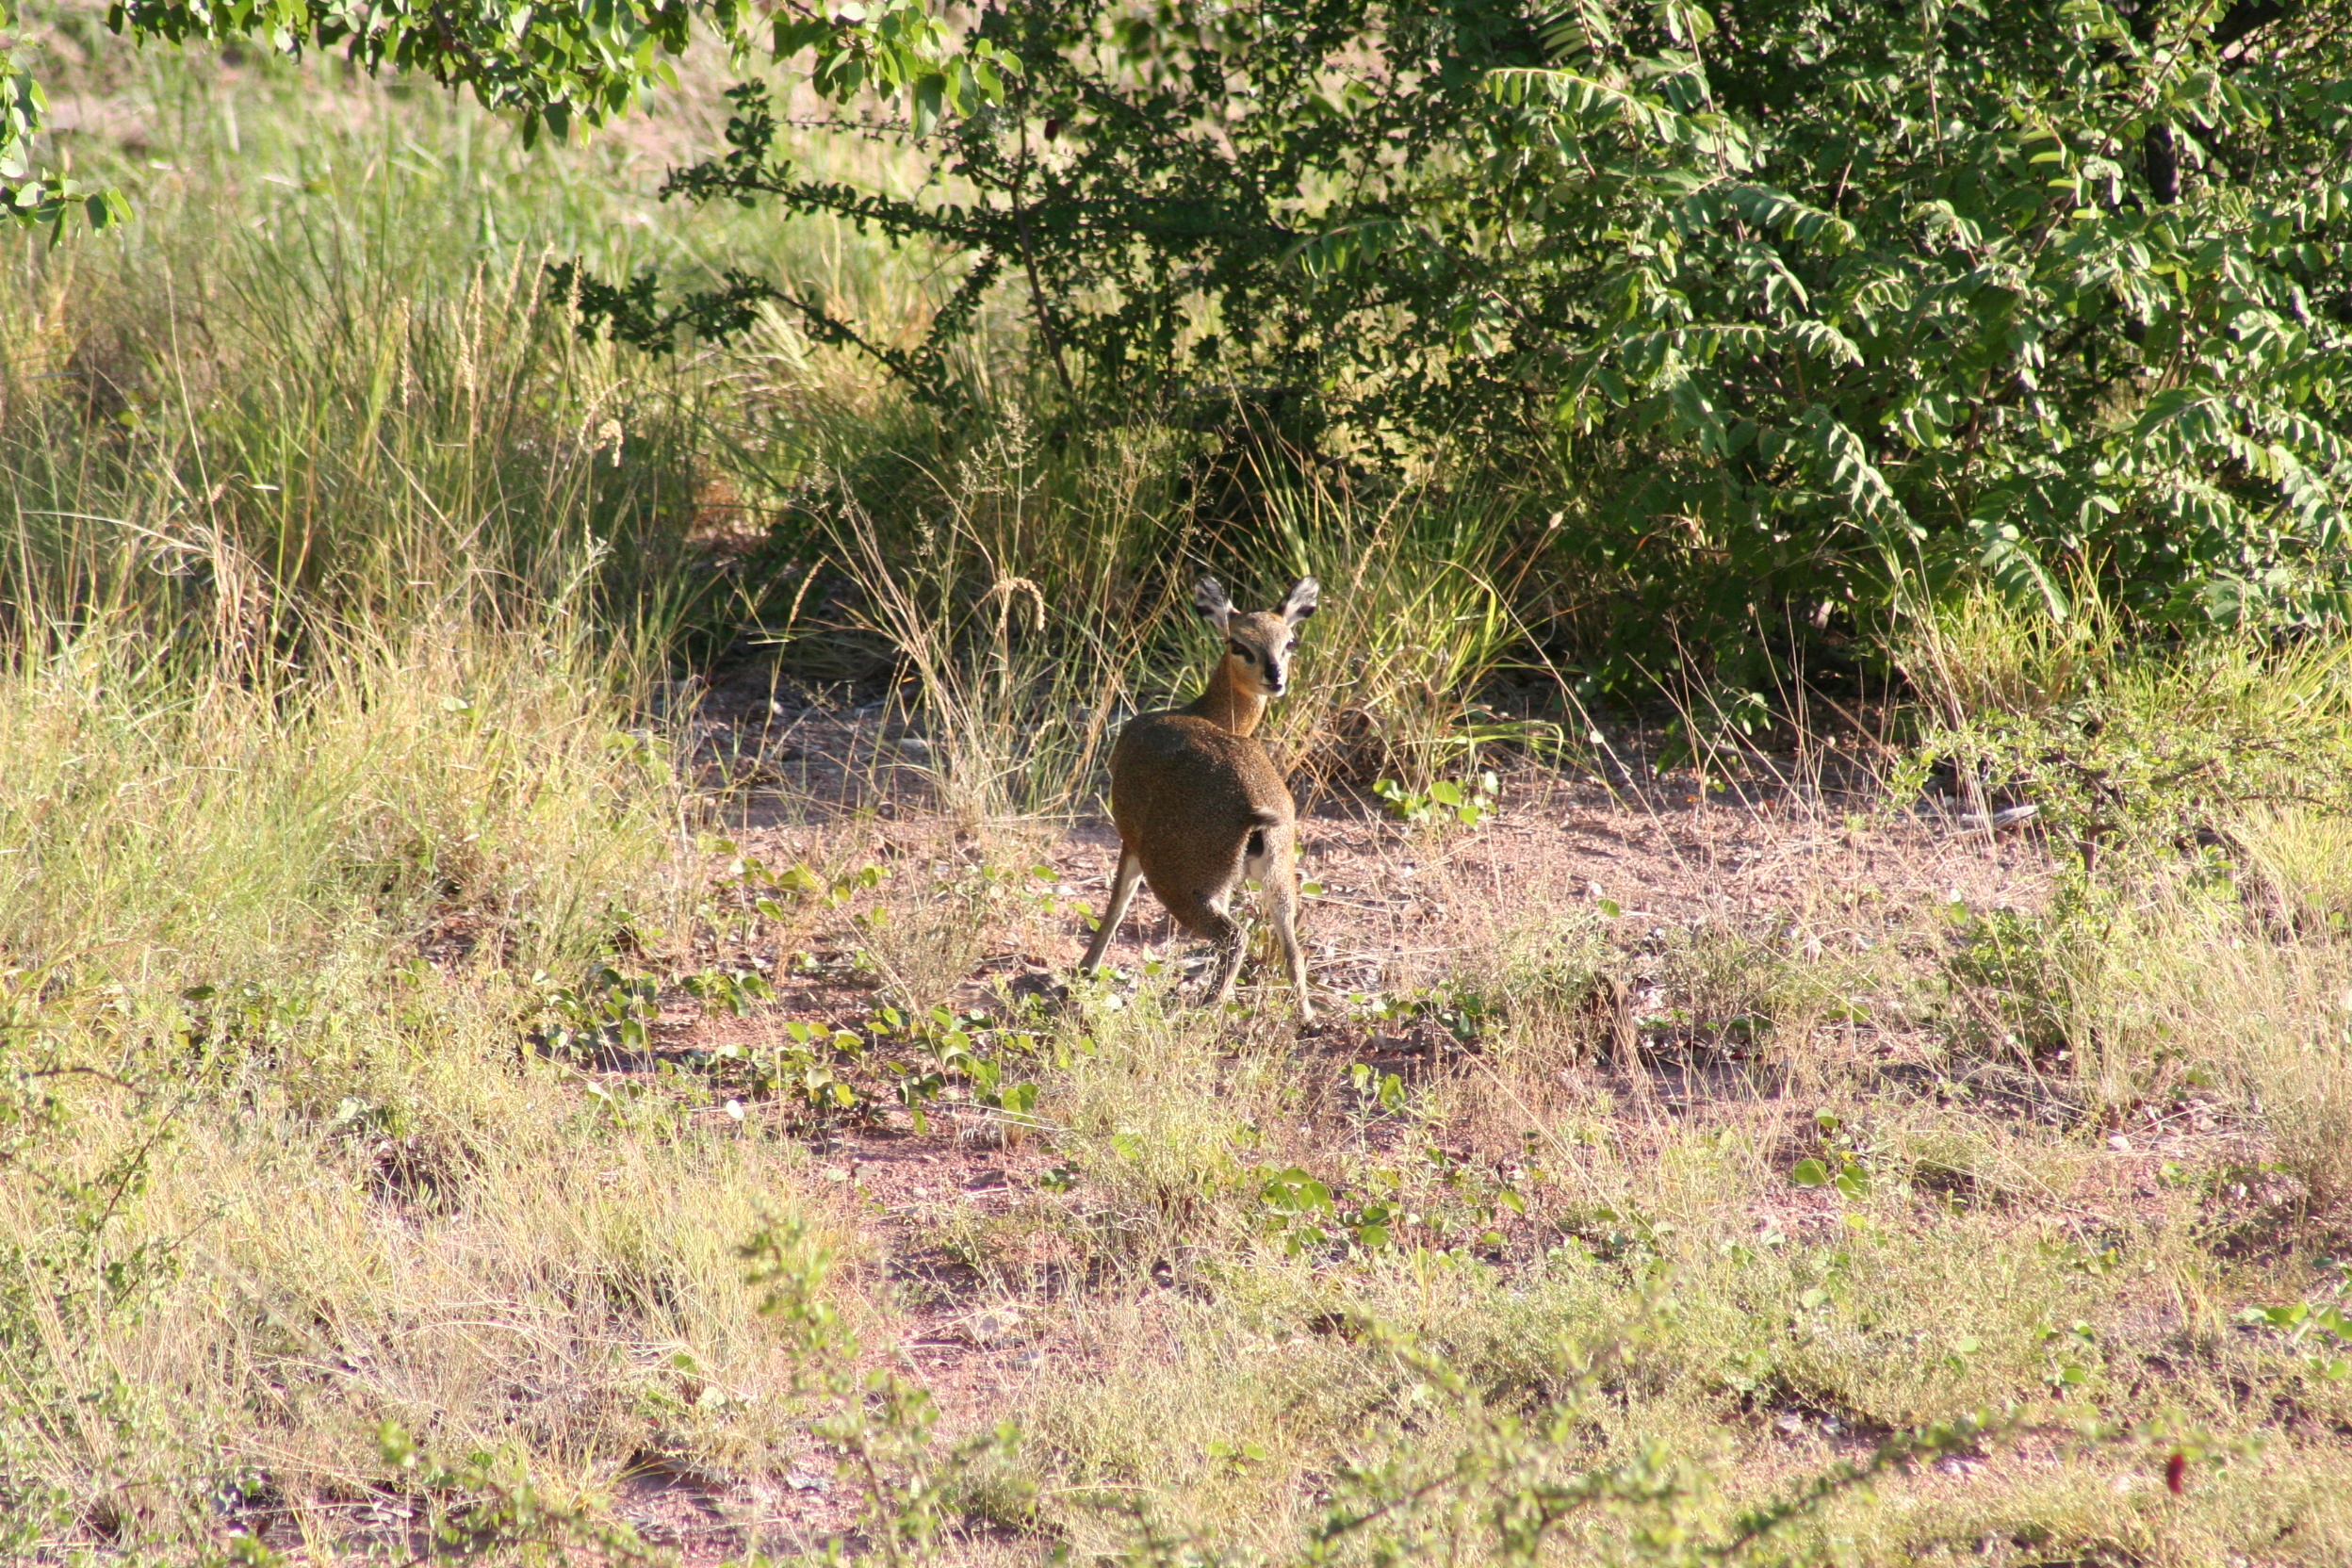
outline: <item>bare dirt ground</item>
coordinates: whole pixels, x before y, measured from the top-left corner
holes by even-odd
[[[1442,984],[1528,932],[1602,921],[1615,962],[1596,1002],[1636,1050],[1655,1021],[1657,956],[1692,929],[1733,930],[1803,958],[1933,956],[1938,910],[2036,907],[2049,891],[2049,858],[2030,834],[1964,828],[1951,813],[1867,811],[1863,803],[1767,790],[1750,801],[1703,796],[1688,777],[1654,776],[1641,789],[1531,770],[1506,778],[1497,817],[1472,829],[1412,829],[1361,801],[1328,796],[1302,820],[1303,876],[1320,885],[1302,920],[1326,1021],[1294,1035],[1300,1069],[1338,1079],[1357,1061],[1412,1075],[1445,1070],[1469,1048],[1429,1019],[1383,1017],[1366,1003]],[[1100,907],[1118,846],[1107,821],[1006,825],[979,835],[930,812],[924,760],[868,714],[782,703],[763,693],[723,693],[704,709],[701,756],[727,848],[712,854],[713,872],[743,857],[775,867],[892,867],[883,903],[985,859],[1052,870],[1060,908],[1021,907],[982,933],[951,1005],[990,1013],[1024,996],[1059,1007],[1090,928],[1074,903]],[[858,1238],[863,1273],[901,1303],[896,1341],[869,1350],[933,1391],[949,1431],[973,1431],[1015,1406],[1037,1379],[1068,1376],[1096,1356],[1084,1314],[1062,1309],[1082,1282],[1039,1258],[1023,1293],[943,1254],[936,1237],[962,1222],[1053,1201],[1054,1136],[949,1110],[918,1134],[903,1116],[806,1133],[839,1196],[835,1222]],[[585,1070],[626,1079],[724,1047],[772,1042],[790,1021],[849,1026],[876,1006],[875,978],[853,964],[852,906],[770,945],[708,956],[767,970],[777,995],[748,1018],[711,1018],[688,995],[667,996],[649,1053],[611,1055]],[[806,1549],[855,1522],[814,1453],[781,1479],[738,1485],[652,1468],[623,1485],[620,1514],[693,1566],[749,1552]],[[1700,1073],[1642,1070],[1628,1057],[1581,1070],[1620,1097],[1624,1137],[1637,1143],[1660,1116],[1810,1117],[1802,1084],[1728,1093]],[[2151,1193],[2156,1166],[2197,1128],[2132,1128],[2069,1197],[2087,1226]],[[1184,954],[1153,900],[1143,897],[1115,941],[1109,961],[1126,971]],[[1921,1051],[1898,1013],[1856,1030],[1852,1052],[1897,1072]],[[1834,1202],[1793,1187],[1756,1222],[1791,1234],[1834,1224]],[[1270,970],[1252,967],[1242,999],[1288,1011]],[[790,1117],[773,1102],[744,1107],[752,1116]]]

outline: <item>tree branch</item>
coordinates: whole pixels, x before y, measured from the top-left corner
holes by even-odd
[[[2302,0],[2237,0],[2214,25],[2210,36],[2216,51],[2226,51],[2259,28],[2288,18],[2302,8]]]

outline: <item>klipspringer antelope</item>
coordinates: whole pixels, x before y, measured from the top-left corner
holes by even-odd
[[[1225,650],[1202,695],[1181,710],[1137,716],[1124,727],[1111,758],[1112,811],[1122,846],[1108,902],[1081,969],[1098,968],[1141,877],[1182,927],[1215,943],[1218,953],[1208,1004],[1222,1005],[1233,989],[1244,954],[1243,930],[1227,911],[1243,879],[1256,879],[1305,1021],[1314,1017],[1296,925],[1296,807],[1283,777],[1255,735],[1268,701],[1285,691],[1297,628],[1316,610],[1319,588],[1314,578],[1300,580],[1280,610],[1237,614],[1221,585],[1204,577],[1196,587],[1195,605],[1224,639]]]

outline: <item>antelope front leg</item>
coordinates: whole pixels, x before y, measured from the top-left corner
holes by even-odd
[[[1203,1004],[1212,1009],[1221,1008],[1232,997],[1245,956],[1247,944],[1245,930],[1235,922],[1217,947],[1217,969],[1213,972],[1209,991]]]

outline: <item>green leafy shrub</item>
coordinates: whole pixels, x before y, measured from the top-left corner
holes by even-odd
[[[896,121],[934,179],[911,197],[801,173],[764,86],[740,86],[726,155],[673,173],[669,193],[841,216],[959,262],[960,274],[919,351],[882,346],[792,282],[741,274],[665,313],[650,280],[580,294],[588,318],[657,346],[681,322],[741,329],[773,300],[883,359],[923,399],[963,399],[943,355],[997,289],[1020,290],[1032,316],[1034,361],[1074,411],[1217,433],[1272,473],[1304,473],[1336,453],[1377,467],[1474,433],[1490,452],[1574,452],[1579,482],[1551,548],[1625,645],[1598,663],[1614,678],[1689,655],[1750,679],[1762,640],[1878,625],[1904,574],[1986,577],[2017,600],[2065,615],[2080,576],[2135,615],[2200,623],[2339,615],[2344,557],[2344,270],[2330,262],[2352,196],[2336,152],[2348,121],[2342,7],[1949,6],[1846,18],[1794,0],[1728,5],[1581,3],[1541,15],[1351,0],[1255,0],[1235,8],[1177,4],[1144,17],[1107,0],[1031,0],[982,12],[971,36],[1021,63],[998,103],[955,117]]]

